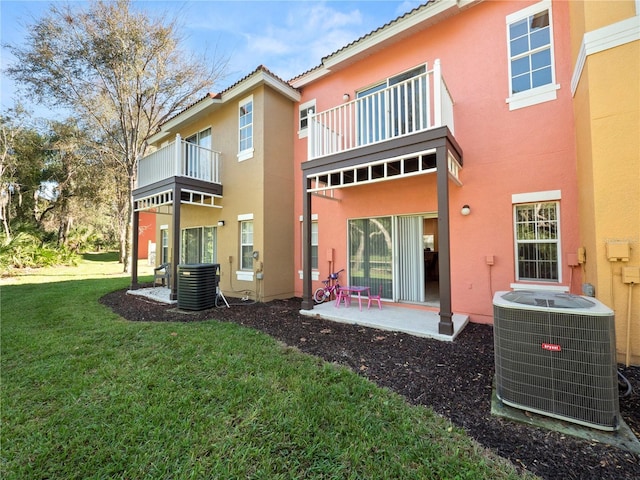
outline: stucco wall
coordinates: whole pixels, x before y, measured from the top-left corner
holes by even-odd
[[[553,2],[554,44],[556,83],[560,85],[556,100],[510,112],[506,102],[509,92],[505,16],[536,2],[483,2],[404,40],[400,43],[376,52],[363,60],[305,87],[302,102],[316,98],[318,112],[342,102],[342,93],[348,93],[355,99],[355,91],[425,62],[431,68],[435,59],[440,59],[444,78],[454,100],[455,136],[463,151],[462,188],[450,183],[452,298],[454,312],[468,313],[473,322],[492,322],[492,292],[510,289],[515,278],[512,194],[556,190],[561,190],[561,260],[563,272],[559,284],[579,292],[581,271],[567,267],[567,254],[576,252],[578,247],[577,183],[575,161],[574,124],[570,86],[571,70],[567,2]],[[313,213],[318,215],[321,259],[325,246],[336,246],[336,269],[346,262],[346,222],[349,217],[432,212],[437,210],[435,177],[428,175],[405,180],[385,182],[374,186],[348,188],[338,194],[344,201],[313,199]],[[298,140],[295,152],[297,162],[306,161],[306,140]],[[297,213],[301,214],[302,182],[297,181]],[[472,214],[465,218],[458,212],[465,203],[471,206]],[[486,255],[493,255],[496,263],[490,268],[486,263]],[[328,273],[321,264],[321,279]],[[298,281],[295,292],[300,293],[302,286]],[[298,231],[296,244],[299,249],[300,240]],[[300,269],[300,255],[295,256]]]
[[[576,136],[577,140],[580,195],[580,236],[586,251],[585,281],[595,287],[596,297],[615,310],[618,361],[627,361],[627,343],[630,347],[630,362],[640,365],[640,288],[627,285],[622,282],[623,269],[629,267],[640,268],[640,135],[640,44],[639,40],[589,55],[586,60],[574,98],[574,106],[577,123]],[[572,24],[577,38],[582,42],[582,36],[578,34],[582,16],[592,20],[584,23],[589,28],[600,28],[635,15],[634,1],[621,2],[585,2],[579,6],[584,10],[575,15],[578,22]],[[611,261],[607,258],[607,243],[627,242],[630,247],[629,262]]]

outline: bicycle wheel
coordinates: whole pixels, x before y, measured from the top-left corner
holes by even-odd
[[[325,298],[325,289],[321,287],[320,287],[314,292],[313,297],[315,303],[319,304],[324,302]]]

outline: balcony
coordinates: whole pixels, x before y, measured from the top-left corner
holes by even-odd
[[[453,109],[454,103],[441,74],[440,63],[437,59],[431,69],[419,75],[330,109],[309,116],[308,153],[308,161],[383,142],[440,127],[447,126],[453,135],[454,130]]]
[[[184,177],[209,183],[221,184],[220,171],[220,153],[183,140],[177,135],[175,141],[155,151],[141,159],[138,166],[137,189],[146,187],[173,177]]]

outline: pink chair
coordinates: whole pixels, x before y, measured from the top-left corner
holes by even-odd
[[[341,302],[344,301],[344,303],[346,307],[350,306],[351,297],[350,292],[348,289],[343,288],[339,288],[336,300],[336,307],[339,307]]]
[[[379,309],[381,309],[381,301],[382,289],[382,285],[379,286],[379,291],[378,295],[370,294],[368,298],[368,304],[367,308],[369,309],[371,305],[372,301],[377,301]]]

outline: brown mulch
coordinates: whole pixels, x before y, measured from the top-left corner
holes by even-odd
[[[262,331],[279,340],[304,352],[344,365],[381,386],[387,387],[402,395],[412,404],[428,406],[465,430],[482,445],[508,459],[520,469],[525,469],[545,479],[640,479],[640,456],[612,446],[567,436],[560,433],[516,423],[490,414],[494,366],[492,326],[469,324],[454,342],[444,342],[353,325],[348,325],[300,315],[301,299],[279,300],[263,304],[246,304],[188,313],[180,312],[177,308],[153,302],[141,297],[132,296],[121,290],[107,295],[100,300],[124,318],[133,321],[187,322],[214,318],[220,321],[233,322]],[[640,439],[640,367],[619,367],[634,389],[631,395],[623,397],[626,389],[621,387],[620,409],[622,418]],[[240,302],[236,299],[228,299],[230,303]]]

